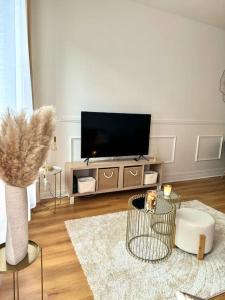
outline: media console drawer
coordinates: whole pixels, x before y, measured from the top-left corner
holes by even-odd
[[[114,189],[118,188],[118,168],[103,168],[98,170],[98,190],[105,190]]]
[[[138,186],[142,184],[142,174],[143,170],[142,166],[133,166],[131,167],[124,167],[124,187],[127,187]]]

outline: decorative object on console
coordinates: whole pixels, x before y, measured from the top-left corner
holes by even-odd
[[[9,264],[15,265],[25,258],[27,253],[28,245],[28,208],[26,187],[32,183],[37,177],[39,169],[46,157],[48,151],[55,127],[54,109],[49,106],[42,107],[34,112],[29,120],[24,113],[18,115],[14,115],[9,112],[2,118],[0,134],[0,177],[6,182],[6,202],[7,224],[6,247],[6,259]]]
[[[220,91],[223,95],[223,100],[225,103],[225,69],[221,77],[220,82]]]
[[[215,221],[213,217],[209,214],[196,209],[188,208],[181,208],[177,210],[176,219],[176,224],[175,245],[182,250],[193,254],[197,254],[198,259],[203,259],[205,254],[209,253],[212,249],[213,245],[215,226]]]

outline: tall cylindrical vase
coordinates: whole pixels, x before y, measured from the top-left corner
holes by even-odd
[[[27,192],[26,188],[17,187],[6,184],[5,192],[6,202],[7,225],[6,242],[6,259],[9,264],[13,265],[17,264],[24,259],[27,254],[28,248],[28,211]]]

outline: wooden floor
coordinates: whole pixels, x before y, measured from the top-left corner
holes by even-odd
[[[44,211],[34,212],[30,226],[30,238],[39,243],[43,247],[44,263],[44,299],[65,300],[72,300],[81,299],[85,300],[94,299],[78,260],[76,256],[64,225],[65,220],[73,219],[103,214],[117,211],[126,210],[127,206],[128,197],[138,191],[132,191],[130,192],[123,192],[91,197],[80,198],[74,206],[68,205],[68,199],[64,199],[60,208],[58,208],[56,215],[48,211]],[[209,179],[176,183],[172,185],[182,196],[183,201],[196,199],[216,209],[225,213],[225,180],[220,178]],[[20,299],[29,300],[33,300],[40,299],[40,259],[26,270],[20,272]],[[5,300],[12,299],[12,279],[11,275],[2,275],[0,279],[0,300]],[[225,299],[225,294],[214,299],[220,300]],[[52,201],[47,204],[53,205]],[[112,299],[103,299],[106,300],[114,300]]]

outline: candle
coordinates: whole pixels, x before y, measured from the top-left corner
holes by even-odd
[[[164,196],[169,197],[171,193],[172,187],[171,185],[164,185]]]
[[[154,191],[147,191],[146,204],[147,204],[146,206],[148,210],[151,210],[155,208],[156,204],[156,192]]]

